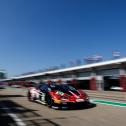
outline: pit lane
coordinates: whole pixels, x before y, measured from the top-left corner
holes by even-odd
[[[14,126],[18,125],[18,124],[14,118],[10,117],[8,113],[4,110],[5,108],[9,108],[12,114],[16,115],[16,117],[20,119],[21,122],[27,126],[124,126],[126,125],[126,121],[125,117],[126,113],[126,108],[124,107],[120,107],[102,104],[97,104],[97,106],[92,108],[87,109],[69,110],[57,110],[51,109],[46,106],[42,105],[38,103],[32,103],[27,100],[26,95],[26,90],[22,89],[13,88],[13,89],[8,88],[6,89],[0,90],[0,105],[4,105],[4,109],[1,106],[0,109],[0,120],[2,124],[3,122],[3,126]]]

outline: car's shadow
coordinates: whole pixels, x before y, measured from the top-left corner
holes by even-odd
[[[56,109],[59,110],[64,110],[62,111],[68,110],[66,111],[75,110],[81,110],[95,108],[97,105],[94,103],[89,103],[88,105],[84,106],[78,106],[74,107],[76,106],[65,108],[61,108],[63,107]]]
[[[54,119],[46,118],[42,115],[41,116],[38,112],[38,110],[28,108],[30,107],[28,106],[26,107],[19,104],[18,103],[11,100],[0,100],[0,126],[18,126],[16,125],[25,126],[42,126],[46,125],[51,126],[60,126],[60,125],[56,123]]]
[[[4,98],[15,97],[26,97],[22,95],[0,95],[0,98]]]

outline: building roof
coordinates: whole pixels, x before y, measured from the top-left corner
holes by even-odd
[[[17,79],[26,78],[40,76],[48,74],[53,74],[62,72],[66,72],[71,71],[83,69],[95,68],[99,67],[104,66],[115,64],[117,64],[126,63],[126,57],[124,58],[116,59],[108,61],[104,61],[96,63],[89,64],[77,66],[68,68],[61,69],[44,72],[41,72],[28,75],[23,75],[15,77],[11,77],[14,79]]]

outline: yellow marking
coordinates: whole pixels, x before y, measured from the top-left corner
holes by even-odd
[[[61,100],[54,99],[54,103],[60,104],[61,102]]]

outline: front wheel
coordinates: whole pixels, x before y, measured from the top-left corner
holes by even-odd
[[[54,103],[52,98],[50,97],[52,96],[48,96],[47,95],[46,100],[47,105],[50,109],[53,105],[53,103]]]

